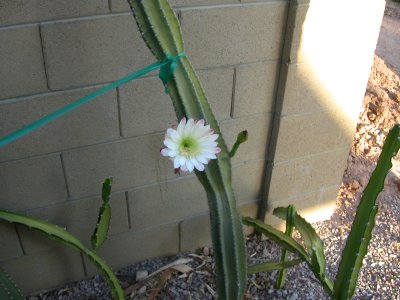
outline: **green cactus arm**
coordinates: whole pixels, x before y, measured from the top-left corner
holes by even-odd
[[[304,259],[293,259],[293,260],[277,262],[270,262],[262,263],[251,266],[249,266],[248,271],[249,274],[254,274],[256,273],[269,271],[276,270],[283,270],[297,265],[305,261],[302,260]]]
[[[243,220],[243,224],[254,227],[257,232],[261,233],[270,238],[276,242],[281,246],[291,252],[296,253],[300,256],[300,258],[307,262],[311,261],[310,260],[309,255],[301,245],[291,237],[286,235],[282,232],[276,229],[270,225],[266,224],[259,220],[248,217],[244,217]]]
[[[176,62],[177,66],[169,81],[165,82],[166,88],[171,98],[178,119],[185,117],[204,120],[219,136],[217,141],[221,151],[215,160],[210,161],[204,172],[196,172],[196,175],[206,190],[210,209],[211,231],[216,262],[218,294],[221,299],[242,299],[246,283],[246,256],[244,238],[240,218],[236,208],[236,204],[231,183],[231,169],[229,153],[223,139],[217,122],[211,109],[199,80],[187,57],[183,57]],[[148,45],[159,60],[165,59],[168,55],[176,56],[184,52],[182,36],[179,23],[167,0],[129,0],[130,4],[142,35]]]
[[[354,221],[344,249],[335,282],[333,295],[335,299],[351,299],[355,289],[359,273],[363,259],[367,252],[368,246],[372,236],[372,231],[375,224],[375,217],[378,210],[376,203],[379,193],[383,190],[385,178],[392,165],[391,158],[396,155],[400,147],[400,124],[396,124],[390,131],[387,137],[377,164],[365,189],[357,209]]]
[[[2,210],[0,210],[0,220],[4,220],[16,224],[20,224],[32,229],[35,229],[45,234],[50,238],[56,240],[85,254],[101,271],[105,276],[111,288],[114,298],[120,300],[124,299],[124,293],[120,285],[118,280],[108,265],[97,255],[92,251],[85,247],[81,241],[64,229],[56,225],[27,216]]]
[[[113,180],[112,177],[109,177],[104,180],[102,187],[102,199],[103,203],[109,203],[110,199],[111,192]]]
[[[10,277],[4,269],[0,266],[0,299],[9,300],[23,300],[25,299],[18,288]]]
[[[107,238],[108,233],[110,224],[111,216],[111,207],[109,203],[110,199],[111,190],[112,182],[112,178],[108,178],[103,182],[102,195],[102,199],[103,203],[99,210],[98,218],[97,223],[91,238],[92,249],[96,252],[103,243],[104,243]]]
[[[232,159],[236,153],[240,145],[248,140],[248,133],[246,130],[239,133],[235,142],[233,146],[232,147],[231,152],[230,150],[229,155]]]
[[[286,224],[285,235],[289,236],[291,237],[293,232],[294,226],[294,221],[296,213],[296,210],[294,206],[290,205],[289,205],[287,210],[286,213]],[[279,272],[276,284],[277,289],[282,289],[284,285],[287,273],[287,269],[286,268],[282,268]],[[287,262],[288,252],[284,247],[282,250],[281,258],[281,262],[283,263]]]
[[[331,296],[333,289],[333,283],[331,279],[327,277],[325,272],[326,266],[326,262],[323,243],[315,231],[311,224],[307,222],[304,218],[295,212],[293,222],[294,222],[294,226],[300,233],[304,240],[304,244],[308,253],[310,257],[310,262],[309,266],[315,275],[317,279],[319,279],[325,291]],[[282,219],[287,219],[287,215],[290,205],[288,208],[280,207],[275,208],[273,212],[274,215]]]

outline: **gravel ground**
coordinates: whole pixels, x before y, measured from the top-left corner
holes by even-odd
[[[312,224],[324,242],[327,264],[327,273],[331,278],[335,277],[344,245],[351,225],[358,202],[373,170],[386,134],[394,123],[400,123],[400,78],[391,69],[397,72],[397,68],[388,68],[382,60],[376,57],[367,90],[357,130],[337,200],[337,207],[334,214],[330,220]],[[214,263],[211,249],[206,247],[195,253],[189,253],[146,261],[129,266],[119,271],[118,275],[127,293],[127,299],[215,299]],[[393,160],[394,166],[387,178],[385,189],[379,196],[379,210],[373,235],[359,278],[353,299],[400,299],[400,156]],[[277,271],[256,274],[249,276],[246,299],[328,299],[321,286],[305,263],[289,269],[284,289],[278,290],[274,288],[277,275]],[[101,275],[65,286],[60,289],[29,297],[30,300],[47,299],[112,299],[107,285]],[[268,261],[279,261],[281,248],[269,240],[260,240],[256,235],[247,239],[248,260],[250,264]],[[177,260],[181,260],[174,270],[170,268],[138,283],[135,278],[142,270],[149,274]],[[154,296],[157,289],[158,295]]]

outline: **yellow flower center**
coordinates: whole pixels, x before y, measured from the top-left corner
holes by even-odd
[[[180,142],[179,148],[179,152],[184,156],[189,157],[194,156],[198,153],[199,149],[198,144],[196,140],[190,137],[184,137]]]

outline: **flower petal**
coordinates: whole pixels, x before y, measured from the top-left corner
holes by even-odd
[[[169,156],[170,149],[166,148],[162,148],[164,149],[161,149],[160,154],[161,152],[161,155],[165,156]]]

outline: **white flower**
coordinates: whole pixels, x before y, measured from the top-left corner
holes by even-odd
[[[204,165],[208,164],[210,159],[217,159],[216,154],[222,150],[217,147],[217,142],[218,134],[214,134],[214,132],[209,125],[204,125],[204,120],[200,120],[196,121],[190,118],[186,123],[186,118],[183,118],[180,122],[176,129],[172,128],[168,128],[165,135],[164,144],[167,147],[160,150],[163,156],[168,156],[173,161],[174,167],[177,171],[181,170],[191,172],[195,169],[202,171],[204,170]]]

